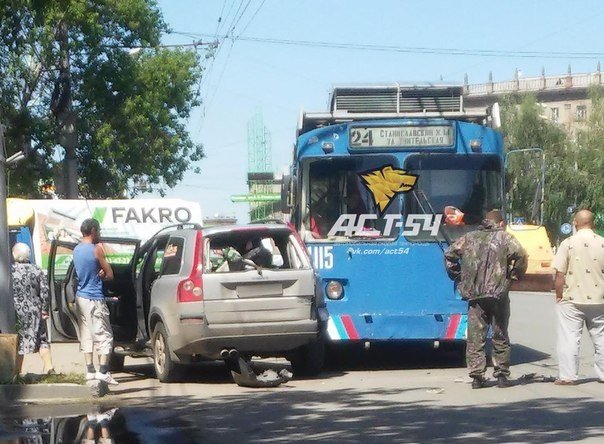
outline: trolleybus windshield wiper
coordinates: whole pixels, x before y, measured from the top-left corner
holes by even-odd
[[[433,208],[423,190],[417,187],[412,191],[412,192],[421,210],[425,214],[431,214],[436,220],[436,213]],[[449,235],[442,225],[439,228],[439,233],[442,233],[445,240],[448,245],[452,245],[452,241]],[[445,248],[442,243],[438,238],[438,236],[435,236],[436,241],[444,254]],[[424,200],[427,207],[428,207],[429,211],[427,211],[419,196]]]

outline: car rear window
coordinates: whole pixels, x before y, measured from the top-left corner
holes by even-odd
[[[217,233],[209,237],[209,242],[206,248],[206,270],[213,272],[234,272],[261,267],[267,269],[282,270],[310,268],[310,264],[304,252],[289,229],[281,230],[234,230],[230,232]]]

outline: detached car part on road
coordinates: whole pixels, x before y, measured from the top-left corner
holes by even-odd
[[[152,356],[157,377],[162,382],[175,381],[182,365],[202,360],[280,356],[290,359],[295,374],[313,375],[319,372],[323,364],[323,333],[328,319],[323,294],[306,249],[294,231],[285,224],[253,224],[255,225],[206,228],[195,226],[170,227],[159,232],[142,246],[136,240],[112,238],[103,239],[108,261],[113,267],[115,279],[104,284],[105,297],[109,307],[115,342],[112,364],[115,371],[123,365],[124,356]],[[68,261],[75,244],[55,241],[52,246],[49,262],[49,276],[53,309],[52,321],[59,332],[68,338],[77,339],[75,297],[76,278],[72,267],[56,267],[57,263]]]

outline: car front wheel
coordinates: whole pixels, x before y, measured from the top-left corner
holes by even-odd
[[[170,352],[169,344],[167,340],[168,336],[164,324],[158,321],[153,333],[153,349],[154,367],[157,378],[161,382],[172,382],[176,380],[179,372],[178,364],[173,361]]]

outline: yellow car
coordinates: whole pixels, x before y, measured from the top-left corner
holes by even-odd
[[[553,252],[549,238],[545,227],[534,225],[508,225],[506,229],[508,233],[513,234],[528,253],[528,265],[525,277],[512,285],[512,290],[529,291],[549,291],[553,289],[553,270],[551,266],[553,258]]]

